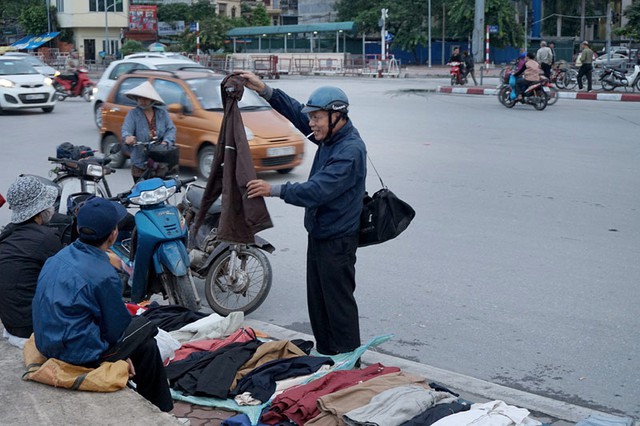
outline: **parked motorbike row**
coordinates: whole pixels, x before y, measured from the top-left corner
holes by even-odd
[[[123,298],[136,304],[159,293],[172,304],[177,304],[198,311],[200,303],[193,276],[204,280],[204,293],[211,308],[222,316],[234,311],[252,312],[260,306],[268,295],[272,282],[271,266],[264,252],[273,253],[274,247],[262,238],[256,236],[254,244],[235,244],[217,239],[217,229],[222,207],[219,200],[209,209],[197,233],[192,232],[194,221],[200,207],[205,188],[194,183],[195,178],[180,179],[176,176],[154,177],[139,181],[129,190],[112,197],[105,177],[114,172],[109,166],[109,158],[97,158],[81,150],[76,158],[48,157],[54,165],[54,181],[40,177],[43,182],[58,189],[57,211],[64,213],[49,225],[60,229],[64,243],[71,243],[77,236],[74,219],[80,205],[89,197],[100,196],[120,203],[127,208],[138,208],[134,215],[130,215],[119,224],[119,237],[108,252],[112,264],[117,269],[123,283]],[[184,197],[175,205],[168,201],[182,191]]]

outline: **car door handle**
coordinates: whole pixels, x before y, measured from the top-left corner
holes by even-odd
[[[112,108],[108,111],[113,112],[117,112],[121,110],[118,108],[114,108],[116,107]]]

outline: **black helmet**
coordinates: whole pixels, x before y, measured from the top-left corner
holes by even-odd
[[[320,110],[340,112],[346,114],[348,111],[349,102],[345,93],[339,88],[331,86],[325,86],[319,88],[312,92],[306,104],[301,111],[304,113],[308,113],[314,111]]]

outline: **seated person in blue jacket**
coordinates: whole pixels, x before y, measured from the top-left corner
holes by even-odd
[[[36,348],[46,357],[59,359],[71,364],[94,368],[104,361],[126,360],[129,364],[129,372],[138,392],[161,410],[167,412],[174,408],[160,353],[152,334],[145,339],[138,338],[132,325],[132,319],[121,298],[122,283],[106,252],[118,236],[118,222],[127,214],[126,209],[117,203],[96,196],[87,200],[78,210],[77,219],[78,239],[47,260],[40,274],[33,303],[33,325]]]
[[[304,134],[309,134],[309,140],[318,146],[307,182],[272,185],[261,179],[249,181],[247,188],[249,197],[279,197],[287,203],[305,208],[304,224],[308,234],[307,261],[307,301],[310,320],[318,352],[327,355],[350,352],[356,349],[360,344],[358,309],[354,294],[356,285],[355,276],[356,251],[358,245],[360,217],[365,190],[366,170],[366,146],[348,115],[349,102],[345,93],[337,87],[326,86],[313,90],[305,106],[279,89],[272,89],[252,72],[240,72],[246,87],[256,91],[277,111],[284,116]]]
[[[148,157],[145,145],[133,145],[137,142],[148,142],[156,138],[166,145],[175,145],[176,129],[167,111],[162,106],[164,102],[153,86],[148,80],[138,86],[126,92],[126,96],[135,101],[138,105],[127,113],[121,129],[121,138],[130,151],[132,165],[131,172],[135,183],[141,179],[148,166]]]
[[[32,317],[32,301],[35,293],[38,276],[46,260],[58,252],[62,247],[61,239],[55,228],[46,226],[54,214],[54,205],[59,191],[53,186],[47,185],[34,176],[20,176],[9,187],[7,197],[12,214],[10,222],[0,234],[0,304],[0,315],[4,328],[3,336],[13,345],[21,348],[33,332]]]

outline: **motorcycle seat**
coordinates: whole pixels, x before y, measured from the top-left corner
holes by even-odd
[[[194,210],[199,211],[200,209],[205,188],[201,187],[202,186],[191,185],[187,192],[186,197],[189,202]],[[207,213],[213,215],[221,213],[221,197],[218,197],[208,210]]]

